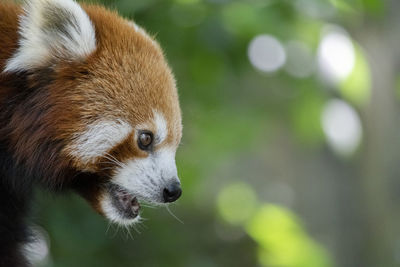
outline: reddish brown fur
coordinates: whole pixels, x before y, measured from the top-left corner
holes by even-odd
[[[18,23],[17,17],[20,12],[20,8],[14,4],[8,3],[0,3],[0,15],[2,19],[0,21],[0,26],[1,32],[0,32],[2,44],[0,47],[0,68],[4,69],[6,60],[9,59],[17,47],[17,43],[18,35],[17,33]]]
[[[68,65],[60,68],[56,75],[56,83],[51,97],[55,99],[62,97],[68,104],[62,103],[61,114],[57,114],[57,118],[65,118],[65,122],[59,123],[59,133],[62,139],[69,139],[72,134],[79,132],[100,113],[105,118],[115,119],[119,118],[127,121],[133,125],[137,125],[148,121],[153,109],[162,112],[173,129],[170,133],[166,142],[171,143],[178,143],[180,139],[180,110],[173,77],[164,59],[162,52],[159,47],[154,46],[149,38],[134,31],[127,21],[117,16],[117,14],[95,6],[87,6],[86,10],[95,26],[97,41],[97,51],[82,64],[72,67]],[[66,86],[66,81],[74,83]],[[79,120],[73,114],[80,116]],[[74,80],[69,79],[74,76]],[[81,94],[84,89],[85,94]],[[65,110],[66,105],[69,109]]]

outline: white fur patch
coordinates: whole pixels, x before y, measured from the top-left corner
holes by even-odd
[[[133,129],[129,124],[120,120],[115,121],[98,121],[87,126],[85,133],[77,134],[72,146],[70,148],[70,154],[75,157],[79,159],[84,163],[88,163],[92,162],[97,158],[104,155],[104,154],[119,143],[126,138]]]
[[[156,142],[158,143],[162,143],[166,138],[168,134],[167,122],[162,114],[162,113],[155,111],[154,114],[154,122],[156,126]]]
[[[19,32],[20,34],[19,47],[16,53],[8,62],[4,71],[20,71],[43,67],[51,63],[51,61],[62,59],[67,60],[82,60],[90,54],[96,49],[96,40],[94,27],[88,16],[76,2],[72,0],[28,0],[24,8],[25,13],[20,18]]]
[[[163,189],[170,184],[174,182],[179,182],[177,175],[177,171],[175,161],[175,150],[171,148],[163,148],[153,154],[150,154],[147,158],[131,160],[125,163],[123,168],[118,169],[114,178],[113,177],[113,182],[129,191],[139,198],[139,200],[155,203],[163,203]]]
[[[29,263],[33,266],[42,266],[48,264],[49,256],[49,238],[45,230],[38,226],[35,225],[30,227],[31,237],[28,242],[24,244],[22,248],[22,252],[25,257]]]

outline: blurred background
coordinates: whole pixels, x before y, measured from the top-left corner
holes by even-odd
[[[184,138],[177,155],[177,162],[184,192],[182,198],[170,208],[174,216],[165,209],[143,209],[146,222],[131,229],[117,228],[94,213],[85,201],[74,195],[54,196],[38,191],[35,216],[36,230],[41,237],[30,255],[38,266],[54,267],[89,266],[138,266],[211,267],[222,266],[309,267],[400,266],[400,131],[400,1],[393,0],[105,0],[96,2],[117,10],[125,17],[133,19],[159,40],[176,75],[183,112]]]

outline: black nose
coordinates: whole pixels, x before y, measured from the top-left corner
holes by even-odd
[[[167,202],[173,202],[175,201],[181,196],[182,192],[181,188],[179,183],[175,182],[164,188],[163,193],[164,201]]]

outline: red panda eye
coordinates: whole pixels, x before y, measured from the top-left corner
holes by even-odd
[[[139,134],[138,143],[140,149],[144,150],[148,150],[151,145],[153,141],[153,134],[150,132],[143,132]]]

